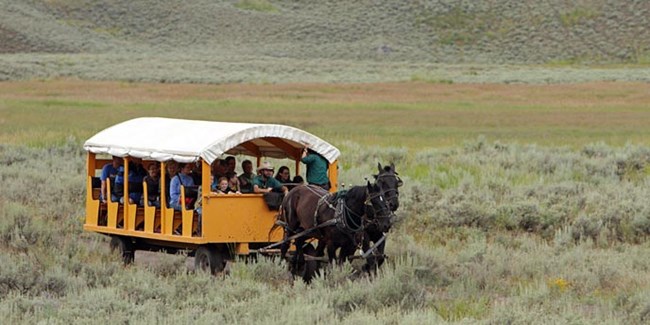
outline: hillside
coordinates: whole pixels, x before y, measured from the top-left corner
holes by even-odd
[[[419,1],[331,1],[245,0],[220,1],[208,0],[135,1],[65,0],[0,0],[0,80],[55,76],[79,76],[83,78],[200,82],[274,81],[278,75],[286,74],[290,81],[355,81],[365,74],[376,80],[400,80],[418,77],[464,81],[456,75],[435,71],[438,65],[519,65],[632,64],[646,66],[650,58],[650,2],[641,0],[524,1],[514,0],[465,1],[461,0]],[[648,70],[619,74],[633,80],[648,80]],[[507,77],[500,81],[519,81],[521,77]],[[620,79],[616,74],[596,79]],[[479,75],[473,67],[467,74]],[[200,71],[210,71],[210,75],[201,75]],[[559,78],[551,75],[544,78],[554,80]],[[349,71],[349,77],[340,71]]]

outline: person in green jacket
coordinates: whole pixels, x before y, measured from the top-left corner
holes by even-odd
[[[272,166],[269,162],[265,162],[257,169],[260,174],[253,179],[253,192],[256,193],[280,192],[285,193],[288,191],[287,187],[283,185],[277,180],[273,176],[273,172],[274,170]]]
[[[306,179],[308,184],[315,185],[320,187],[326,190],[330,190],[330,184],[328,176],[328,168],[329,164],[327,160],[319,154],[312,150],[307,147],[306,146],[303,150],[301,162],[305,164],[307,168],[306,171]]]

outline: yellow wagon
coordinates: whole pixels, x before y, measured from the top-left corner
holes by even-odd
[[[259,166],[265,158],[288,159],[295,161],[295,174],[299,175],[301,153],[306,144],[329,162],[328,173],[333,192],[337,187],[337,160],[340,154],[337,148],[308,132],[289,126],[270,124],[233,123],[160,118],[137,118],[117,124],[98,133],[85,142],[84,148],[87,152],[87,188],[85,230],[112,236],[111,248],[120,250],[125,262],[132,262],[135,250],[148,250],[172,252],[186,250],[195,257],[197,267],[215,272],[221,271],[227,260],[233,259],[238,255],[247,255],[264,246],[282,240],[282,231],[270,232],[278,212],[269,208],[261,194],[221,195],[210,191],[212,174],[211,164],[218,159],[230,155],[241,157],[246,155]],[[104,166],[112,162],[111,156],[122,160],[123,175],[129,175],[129,160],[141,159],[145,165],[159,164],[161,173],[160,190],[160,207],[148,205],[146,183],[142,183],[145,204],[130,203],[128,199],[129,187],[139,185],[123,181],[123,204],[118,200],[112,201],[110,193],[104,200],[100,200],[101,182],[99,177]],[[200,184],[203,190],[201,194],[202,204],[201,223],[198,213],[183,206],[181,210],[173,210],[167,202],[166,175],[166,166],[170,161],[198,164],[201,172]],[[111,183],[106,181],[107,193],[111,192]]]

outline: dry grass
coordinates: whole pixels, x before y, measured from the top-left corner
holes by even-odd
[[[629,142],[647,144],[650,130],[650,93],[644,83],[601,83],[554,85],[500,85],[408,83],[360,84],[207,85],[126,83],[122,82],[96,82],[76,80],[0,82],[1,141],[7,143],[30,143],[36,145],[60,142],[70,135],[85,138],[114,123],[138,116],[164,116],[211,120],[280,123],[300,127],[337,143],[351,138],[361,143],[415,148],[458,145],[484,134],[490,140],[502,140],[545,145],[562,145],[579,146],[600,141],[615,145],[622,145]]]
[[[170,84],[136,83],[105,81],[92,81],[73,79],[58,79],[60,80],[0,82],[0,97],[7,99],[65,99],[81,101],[99,101],[111,103],[157,103],[170,101],[242,99],[286,102],[351,103],[365,104],[390,102],[395,103],[427,103],[432,102],[451,103],[463,100],[470,102],[476,101],[486,104],[531,105],[555,107],[586,108],[608,106],[636,107],[650,103],[650,94],[647,83],[605,82],[573,84],[534,85],[478,84],[438,84],[418,82],[358,84],[227,84],[219,85],[197,84]]]

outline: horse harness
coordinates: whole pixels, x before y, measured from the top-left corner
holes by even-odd
[[[314,214],[314,225],[318,225],[318,213],[323,205],[325,205],[334,211],[334,217],[335,223],[338,229],[345,233],[352,234],[356,234],[373,222],[368,220],[368,209],[372,209],[373,216],[377,217],[377,212],[371,200],[379,196],[381,200],[384,200],[382,193],[371,194],[366,188],[366,199],[364,202],[364,213],[360,215],[356,213],[346,205],[347,190],[339,191],[335,193],[328,193],[321,195],[309,187],[314,193],[320,195]]]
[[[388,177],[392,177],[396,179],[397,184],[395,188],[384,189],[384,187],[379,184],[378,184],[380,188],[381,193],[384,197],[388,197],[388,194],[394,191],[396,196],[400,195],[399,194],[398,188],[402,186],[403,182],[399,176],[395,173],[385,173],[383,174],[379,174],[375,176],[376,180],[376,184],[380,178]]]
[[[287,242],[291,241],[306,235],[312,232],[329,226],[336,225],[338,229],[350,236],[357,245],[360,241],[355,238],[358,233],[374,221],[370,222],[367,221],[367,214],[365,210],[363,215],[360,216],[352,211],[345,202],[347,194],[347,190],[339,191],[335,193],[318,193],[311,185],[306,185],[308,189],[320,197],[314,213],[314,227],[302,231],[285,238],[281,241],[270,245],[260,249],[260,252],[263,252]],[[317,219],[319,210],[324,205],[335,211],[335,217],[320,224]],[[382,192],[371,195],[366,188],[366,199],[363,204],[367,210],[369,206],[373,211],[373,216],[377,215],[374,207],[371,201],[378,196],[383,201],[383,194]],[[366,259],[368,255],[373,254],[378,245],[385,240],[385,233],[384,236],[367,251],[363,254]],[[279,223],[285,229],[285,233],[289,233],[293,232],[285,222]],[[356,223],[349,215],[359,218],[360,222]],[[331,201],[335,201],[337,205],[333,205]]]

